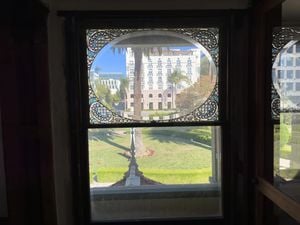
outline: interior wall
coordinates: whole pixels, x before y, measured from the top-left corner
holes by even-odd
[[[282,21],[283,25],[291,25],[300,26],[300,0],[287,0],[283,3],[282,8]]]

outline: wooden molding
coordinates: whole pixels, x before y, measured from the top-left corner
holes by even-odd
[[[259,191],[268,198],[275,204],[288,214],[298,222],[300,222],[300,213],[299,215],[300,209],[300,204],[292,199],[282,192],[280,191],[267,181],[264,179],[258,176],[257,181],[258,179],[258,183],[256,186]]]

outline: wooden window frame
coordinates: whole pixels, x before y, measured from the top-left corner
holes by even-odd
[[[88,172],[86,163],[88,159],[86,146],[87,135],[81,127],[84,102],[82,102],[82,95],[87,99],[87,90],[81,87],[82,78],[79,74],[86,74],[85,67],[78,57],[87,49],[81,45],[83,36],[82,29],[90,27],[98,27],[105,24],[104,28],[115,27],[114,20],[118,22],[118,26],[122,28],[129,28],[142,27],[150,23],[154,27],[177,27],[181,24],[191,27],[220,27],[220,53],[220,77],[221,103],[220,108],[225,110],[221,112],[222,130],[222,200],[223,218],[200,218],[176,220],[133,221],[129,222],[123,221],[122,224],[143,224],[147,223],[166,224],[192,224],[201,222],[201,224],[230,224],[237,220],[239,224],[246,223],[250,217],[248,211],[250,200],[246,190],[251,189],[247,185],[249,177],[249,168],[237,169],[244,159],[238,159],[237,153],[243,158],[243,152],[247,152],[247,142],[244,131],[247,127],[247,108],[246,104],[248,85],[246,81],[248,77],[247,56],[248,49],[243,49],[235,46],[247,47],[248,21],[246,10],[223,10],[183,11],[157,11],[95,12],[59,12],[59,15],[65,17],[66,31],[67,65],[66,69],[69,101],[72,149],[72,157],[73,193],[75,210],[74,212],[76,224],[89,224],[90,213],[88,179]],[[241,177],[241,187],[236,186],[238,173]],[[244,218],[236,217],[235,211],[243,214]],[[212,123],[203,121],[199,125],[209,125]],[[237,148],[229,148],[233,144],[238,144]],[[236,101],[242,103],[243,107],[237,106]],[[246,77],[240,77],[241,72]],[[106,224],[94,222],[93,224]],[[232,88],[238,85],[240,88]],[[231,40],[231,36],[236,37]],[[220,125],[218,121],[215,125]],[[237,149],[241,148],[240,153]]]
[[[273,215],[271,210],[266,211],[264,207],[273,207],[264,199],[266,198],[281,209],[298,222],[300,222],[300,204],[278,190],[273,184],[273,126],[271,120],[271,101],[272,63],[271,59],[272,47],[272,38],[273,28],[281,25],[281,4],[286,0],[265,0],[256,4],[252,13],[253,23],[253,31],[252,29],[253,40],[252,63],[255,65],[252,71],[254,75],[254,80],[250,89],[254,92],[249,95],[253,96],[251,100],[255,105],[252,112],[254,116],[250,120],[254,125],[250,131],[257,134],[253,136],[252,148],[255,149],[255,157],[252,159],[255,166],[254,174],[255,178],[253,180],[256,186],[255,201],[254,205],[255,209],[255,225],[265,224]]]

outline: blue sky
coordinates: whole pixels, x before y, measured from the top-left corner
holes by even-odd
[[[126,65],[125,52],[119,54],[117,50],[114,53],[111,48],[111,45],[108,44],[99,52],[94,61],[91,68],[93,71],[97,66],[100,70],[100,72],[117,72],[125,74],[126,72]]]

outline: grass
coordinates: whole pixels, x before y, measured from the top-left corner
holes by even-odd
[[[210,129],[205,128],[201,129],[182,128],[178,129],[164,128],[143,128],[143,142],[147,149],[155,153],[152,155],[136,159],[140,169],[146,177],[165,184],[180,184],[207,183],[211,173],[211,150],[202,147],[191,142],[191,137],[201,142],[200,133],[210,137]],[[89,134],[89,148],[90,170],[91,177],[96,174],[99,182],[112,183],[121,179],[128,168],[129,161],[124,152],[129,151],[130,141],[130,133],[128,128],[120,129],[113,129],[118,132],[113,134],[110,129],[93,129]]]
[[[144,175],[149,178],[160,182],[166,184],[178,184],[201,183],[208,183],[209,179],[209,176],[211,176],[211,168],[204,168],[202,169],[194,169],[184,170],[176,169],[178,170],[162,169],[142,169]],[[104,168],[96,170],[98,172],[92,172],[91,176],[97,175],[98,182],[105,183],[113,183],[123,178],[125,172],[126,172],[127,168]]]
[[[290,159],[290,155],[292,151],[291,149],[291,145],[286,144],[280,148],[280,156],[281,158]]]

